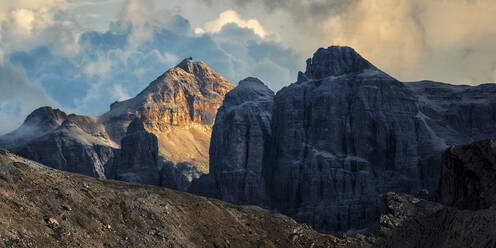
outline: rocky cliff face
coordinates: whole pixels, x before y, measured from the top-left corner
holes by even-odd
[[[319,49],[311,60],[307,60],[307,72],[300,74],[297,82],[279,91],[275,97],[272,124],[273,137],[265,167],[273,205],[277,209],[311,225],[320,230],[333,232],[366,227],[378,214],[380,207],[379,193],[388,191],[413,192],[418,186],[427,184],[418,166],[432,157],[435,152],[440,152],[441,147],[436,147],[427,125],[422,119],[422,114],[418,108],[415,95],[403,84],[373,66],[349,47],[331,47],[327,49]],[[430,154],[421,154],[418,147],[432,150]],[[437,175],[425,175],[432,178]]]
[[[271,121],[272,104],[274,93],[262,82],[255,78],[247,78],[239,82],[238,86],[227,94],[217,114],[211,140],[210,151],[210,174],[195,183],[190,191],[201,194],[216,197],[223,200],[240,204],[249,204],[268,205],[268,201],[262,171],[262,162],[264,154],[264,145],[271,135],[270,121]]]
[[[491,138],[496,136],[496,85],[466,86],[455,86],[427,81],[407,83],[400,82],[379,70],[349,47],[330,47],[326,49],[319,49],[307,63],[306,73],[299,73],[297,82],[279,91],[275,96],[272,118],[272,138],[265,158],[264,171],[273,207],[319,230],[329,232],[350,231],[365,228],[379,216],[380,202],[379,195],[388,191],[412,193],[422,188],[433,189],[437,182],[441,153],[450,145],[481,137]]]
[[[149,135],[131,135],[125,138],[128,127],[132,119],[139,118],[144,122],[144,129],[157,137],[158,157],[158,168],[166,168],[157,171],[158,176],[145,176],[150,182],[144,179],[132,179],[125,176],[125,180],[137,180],[144,183],[165,185],[185,190],[192,179],[208,172],[208,152],[212,127],[217,110],[227,92],[233,88],[232,84],[203,62],[193,62],[190,57],[169,70],[154,81],[144,90],[134,98],[121,102],[117,102],[111,105],[111,110],[98,118],[73,114],[67,115],[61,111],[46,107],[36,110],[28,117],[20,128],[9,134],[0,137],[0,146],[56,168],[103,178],[116,178],[115,171],[109,171],[110,167],[120,161],[120,145],[123,138],[124,151],[123,155],[124,164],[119,168],[127,168],[131,162],[141,161],[150,164],[144,157],[130,158],[135,155],[146,153],[139,147],[132,148],[135,144],[142,147],[155,146]],[[166,181],[158,179],[167,177]],[[136,148],[135,153],[129,152]]]
[[[115,166],[115,174],[112,178],[129,182],[133,182],[147,184],[155,185],[159,186],[161,184],[158,157],[158,144],[157,137],[153,134],[146,131],[142,122],[139,118],[135,118],[129,125],[125,136],[121,141],[121,145],[120,158]]]
[[[469,145],[452,146],[443,154],[438,187],[435,196],[436,200],[444,204],[462,209],[466,209],[475,210],[487,208],[496,204],[496,184],[493,183],[496,181],[496,141],[492,140],[482,140],[484,141],[475,142]]]

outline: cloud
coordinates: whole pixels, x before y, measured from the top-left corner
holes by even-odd
[[[104,76],[108,75],[112,67],[112,61],[107,58],[103,56],[98,56],[98,60],[90,62],[85,66],[84,71],[89,77],[95,76],[106,77]]]
[[[323,25],[324,35],[331,44],[352,46],[365,57],[377,65],[389,71],[400,72],[405,75],[415,75],[417,72],[426,54],[426,47],[424,35],[424,31],[413,17],[417,10],[415,4],[410,1],[385,0],[381,1],[366,0],[362,0],[349,5],[344,13],[338,15],[328,19]]]
[[[113,94],[113,98],[117,99],[119,101],[127,100],[127,99],[131,98],[131,97],[125,88],[121,87],[123,86],[119,84],[114,84],[113,87],[114,89]]]
[[[16,31],[25,33],[30,34],[33,28],[34,15],[33,11],[26,9],[19,9],[12,12],[12,17],[13,23],[16,28]]]
[[[9,52],[20,51],[33,48],[44,45],[52,48],[55,53],[66,56],[71,56],[78,52],[77,39],[81,31],[79,26],[75,24],[70,16],[65,16],[59,7],[48,8],[47,6],[36,9],[19,8],[5,13],[1,23],[0,36],[0,47]]]
[[[4,61],[3,63],[0,63],[0,81],[2,90],[0,92],[0,134],[4,134],[18,127],[29,113],[38,107],[47,105],[54,106],[59,106],[56,102],[47,95],[45,91],[40,85],[29,83],[23,71],[9,62]]]
[[[342,44],[352,46],[373,63],[394,76],[407,81],[423,79],[430,79],[455,83],[476,82],[480,83],[492,81],[492,67],[496,62],[496,57],[487,54],[496,54],[496,30],[493,25],[496,21],[496,2],[492,0],[454,0],[450,1],[404,0],[397,1],[387,0],[318,0],[312,1],[290,0],[236,0],[234,4],[229,0],[203,0],[203,3],[213,9],[231,8],[242,16],[255,16],[266,29],[279,35],[282,44],[296,52],[301,56],[308,57],[319,47],[326,47],[332,44]]]
[[[167,18],[153,19],[149,22],[133,21],[133,16],[138,15],[126,8],[126,15],[110,25],[108,30],[103,32],[87,31],[78,35],[77,51],[72,57],[57,53],[53,47],[45,45],[26,51],[19,51],[8,54],[9,60],[16,65],[25,68],[29,81],[37,82],[64,108],[83,114],[98,115],[106,111],[112,102],[125,99],[135,95],[142,90],[152,81],[165,71],[176,64],[183,58],[192,56],[196,60],[204,61],[220,73],[235,83],[247,76],[257,76],[269,83],[272,88],[277,89],[287,84],[296,74],[300,62],[305,61],[298,57],[289,49],[282,47],[279,43],[261,38],[253,29],[240,27],[234,23],[223,25],[222,29],[212,34],[195,35],[188,20],[179,15],[173,15]],[[143,9],[137,9],[138,13],[142,13]]]
[[[250,19],[246,20],[241,18],[237,12],[233,10],[227,10],[219,14],[218,18],[212,21],[206,23],[203,29],[199,28],[195,29],[195,33],[200,34],[207,32],[212,33],[216,33],[220,32],[225,25],[230,24],[235,24],[241,28],[246,28],[252,30],[254,33],[264,39],[267,35],[267,32],[257,19]]]

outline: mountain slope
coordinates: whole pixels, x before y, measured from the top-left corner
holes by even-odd
[[[166,180],[159,185],[182,189],[186,189],[192,179],[209,172],[208,153],[212,128],[217,110],[227,92],[235,86],[203,62],[195,62],[188,58],[166,72],[155,80],[145,89],[135,97],[125,101],[113,103],[109,112],[99,117],[84,116],[72,114],[68,115],[59,110],[48,107],[39,108],[29,115],[21,127],[10,133],[0,137],[0,147],[45,164],[51,167],[101,178],[114,178],[115,174],[109,172],[109,168],[116,169],[119,165],[121,140],[125,137],[128,126],[133,119],[138,118],[143,121],[145,129],[157,137],[159,156],[157,170]],[[142,182],[157,185],[157,180],[149,182]],[[143,165],[148,168],[153,165]]]
[[[115,181],[99,180],[81,175],[55,170],[0,149],[0,246],[5,247],[258,247],[366,247],[370,245],[363,239],[341,239],[328,235],[319,234],[306,226],[298,224],[288,217],[255,207],[241,207],[226,203],[168,189]]]
[[[211,131],[217,110],[221,105],[225,94],[234,87],[231,83],[203,62],[193,62],[191,58],[188,58],[166,72],[154,81],[145,89],[134,98],[125,101],[112,104],[111,110],[100,117],[100,122],[105,125],[112,140],[118,142],[124,135],[128,124],[135,116],[142,119],[147,130],[157,136],[159,144],[159,152],[165,159],[174,163],[191,163],[204,173],[208,173],[208,153]]]

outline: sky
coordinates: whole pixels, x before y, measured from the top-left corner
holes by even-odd
[[[496,81],[496,1],[491,0],[229,0],[45,0],[0,0],[0,135],[18,127],[29,113],[38,107],[47,105],[59,108],[67,112],[97,116],[108,110],[111,103],[133,97],[164,72],[188,56],[205,62],[235,84],[247,76],[258,77],[276,91],[296,80],[297,72],[305,69],[305,62],[318,48],[333,45],[347,45],[352,47],[376,66],[402,81],[414,81],[427,79],[457,84],[478,84]]]

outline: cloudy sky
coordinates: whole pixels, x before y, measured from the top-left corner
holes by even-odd
[[[295,81],[297,72],[304,69],[304,62],[318,48],[333,45],[349,45],[380,68],[403,81],[428,79],[459,84],[478,84],[496,81],[496,1],[491,0],[229,0],[35,0],[0,0],[0,134],[15,129],[33,109],[43,105],[49,105],[80,114],[98,115],[108,110],[109,103],[133,97],[151,81],[186,57],[204,61],[234,83],[248,76],[257,76],[276,90]]]

